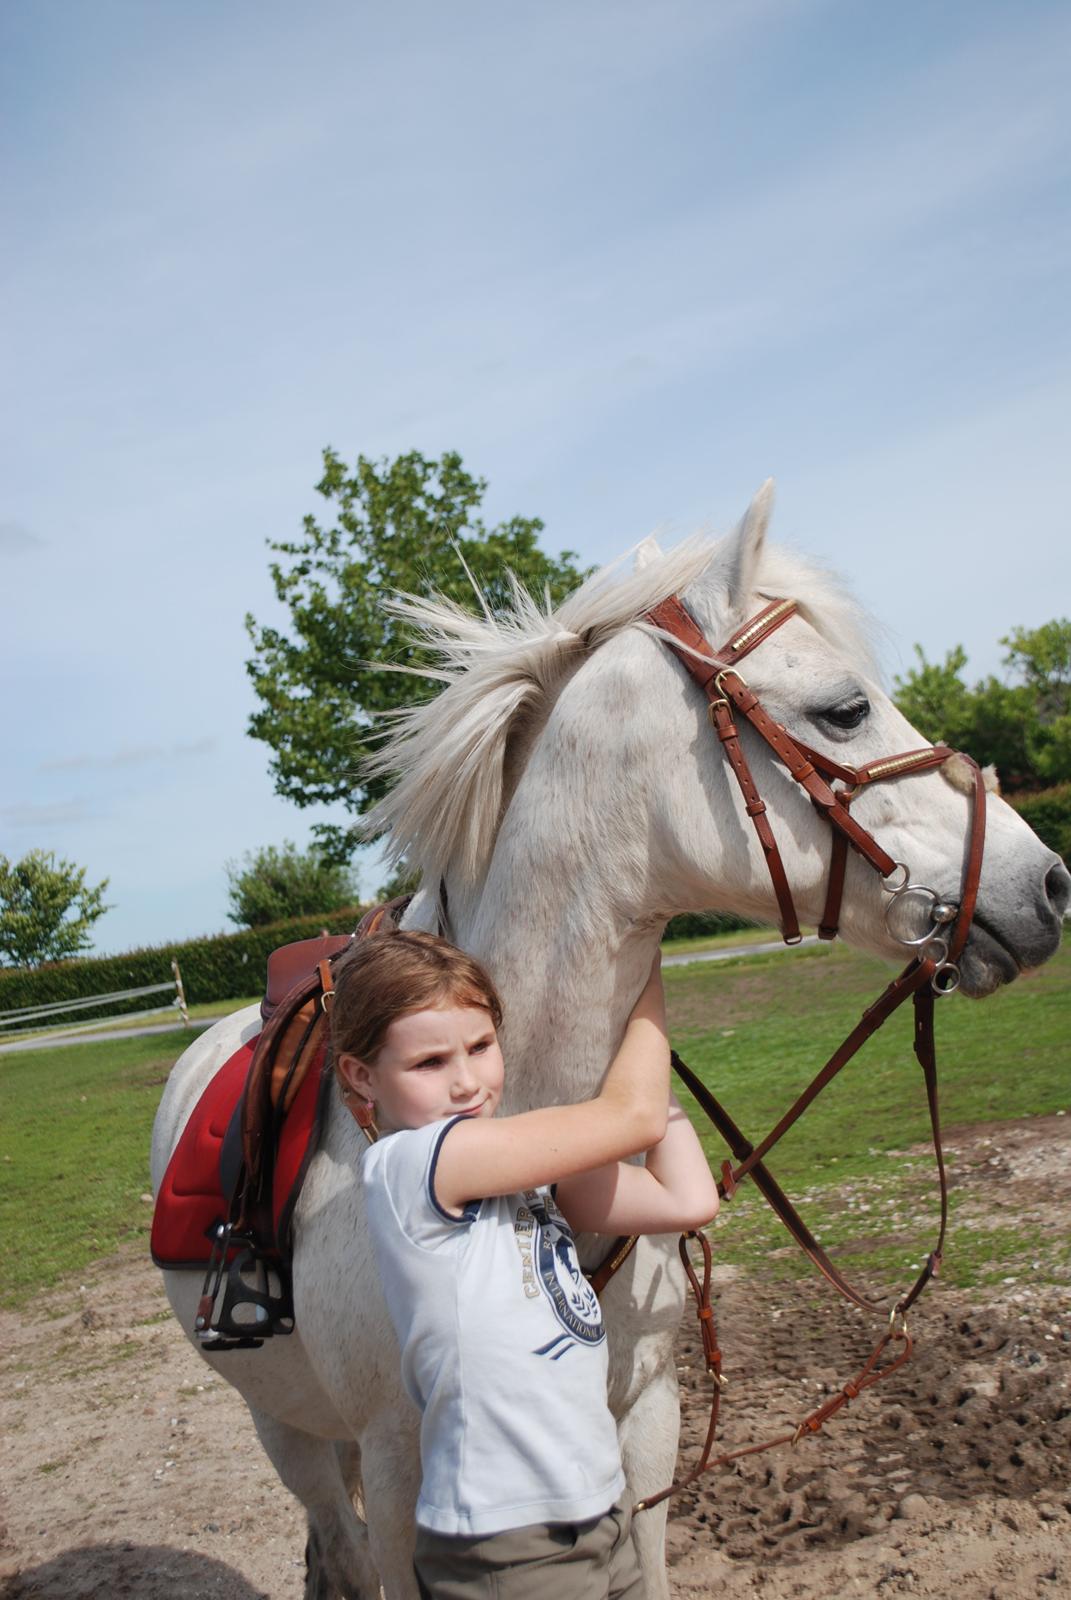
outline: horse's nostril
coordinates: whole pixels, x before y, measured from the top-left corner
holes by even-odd
[[[1065,917],[1071,907],[1071,875],[1062,861],[1056,860],[1045,877],[1045,888],[1047,899],[1057,917]]]

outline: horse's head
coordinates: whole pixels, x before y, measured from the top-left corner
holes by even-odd
[[[716,545],[693,539],[664,556],[649,542],[638,551],[634,573],[599,573],[552,613],[518,590],[509,616],[473,615],[447,602],[402,597],[392,605],[440,656],[443,693],[403,714],[375,765],[396,782],[370,818],[370,830],[388,832],[390,854],[422,869],[427,889],[416,914],[434,926],[440,883],[446,883],[452,920],[468,937],[486,908],[524,896],[523,915],[562,925],[562,939],[613,947],[630,928],[648,929],[679,910],[714,908],[777,921],[777,908],[764,855],[708,713],[704,693],[645,618],[657,603],[680,594],[714,649],[775,596],[795,600],[797,612],[742,660],[741,671],[769,713],[801,741],[853,770],[925,744],[879,687],[861,615],[826,573],[764,543],[772,494],[761,490],[736,534]],[[974,926],[961,964],[964,990],[981,995],[1049,957],[1056,948],[1071,882],[1061,862],[995,793],[984,800],[988,833]],[[943,901],[958,903],[972,804],[951,766],[866,786],[850,811],[889,857]],[[801,920],[818,924],[824,905],[832,831],[764,743],[743,727],[743,744],[771,823]],[[873,867],[850,851],[839,924],[850,940],[887,957],[905,960],[904,938],[926,932],[932,896],[905,895],[887,919],[889,896]]]
[[[718,547],[682,597],[715,649],[774,597],[792,597],[799,610],[741,662],[739,671],[766,711],[802,742],[854,770],[927,744],[879,686],[858,614],[827,576],[764,545],[771,498],[769,485],[757,497],[735,535]],[[631,727],[636,770],[641,743],[650,777],[651,889],[664,888],[664,910],[713,905],[776,921],[778,912],[762,848],[709,717],[706,697],[663,641],[650,636],[634,657]],[[911,881],[935,892],[905,894],[894,904],[876,869],[850,850],[839,926],[851,942],[893,959],[907,958],[903,940],[926,933],[934,900],[958,905],[970,826],[971,786],[967,764],[953,760],[937,768],[866,785],[852,802],[851,814],[895,861],[906,865]],[[986,794],[986,842],[975,917],[960,965],[965,992],[982,995],[1053,955],[1071,895],[1071,879],[1061,861],[995,793]],[[832,839],[829,824],[758,736],[744,726],[741,740],[779,846],[801,920],[818,924],[826,897]]]

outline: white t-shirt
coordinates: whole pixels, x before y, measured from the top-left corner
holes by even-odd
[[[421,1445],[423,1480],[416,1514],[419,1525],[446,1534],[480,1536],[541,1522],[579,1522],[605,1513],[625,1488],[615,1425],[606,1403],[607,1348],[598,1299],[580,1270],[571,1232],[547,1189],[468,1202],[460,1219],[448,1214],[435,1199],[433,1177],[440,1147],[457,1119],[384,1136],[364,1152],[362,1165],[367,1211],[385,1296],[401,1347],[403,1382],[422,1414]]]

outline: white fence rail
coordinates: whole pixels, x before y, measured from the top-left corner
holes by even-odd
[[[171,964],[174,977],[166,982],[81,998],[68,1002],[55,1002],[15,1008],[0,1012],[0,1030],[13,1030],[0,1037],[21,1037],[51,1032],[58,1038],[99,1030],[114,1031],[115,1025],[176,1011],[187,1028],[190,1022],[180,968],[176,959]],[[173,997],[170,1001],[133,1011],[124,1011],[112,1016],[101,1016],[85,1022],[65,1022],[62,1015],[112,1005],[164,992],[172,993]]]

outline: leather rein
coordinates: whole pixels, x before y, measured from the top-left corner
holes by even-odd
[[[650,610],[644,618],[671,649],[707,698],[709,720],[720,740],[759,838],[779,908],[782,936],[787,944],[798,944],[802,936],[782,857],[740,739],[737,718],[742,718],[766,744],[832,827],[830,870],[819,937],[829,941],[837,935],[848,852],[853,849],[877,873],[887,898],[885,926],[914,953],[904,969],[863,1013],[860,1020],[781,1119],[756,1146],[751,1143],[705,1085],[673,1052],[673,1067],[723,1137],[735,1160],[723,1162],[718,1192],[726,1199],[750,1176],[799,1245],[838,1292],[861,1310],[884,1312],[885,1306],[855,1289],[831,1261],[764,1164],[766,1155],[860,1048],[909,997],[915,1010],[914,1049],[924,1076],[940,1190],[940,1225],[937,1239],[912,1286],[894,1302],[886,1330],[858,1374],[786,1434],[715,1457],[712,1452],[724,1379],[710,1300],[711,1251],[704,1233],[683,1236],[679,1252],[695,1299],[707,1369],[714,1381],[710,1422],[698,1465],[685,1477],[639,1503],[635,1510],[647,1509],[684,1488],[709,1468],[818,1432],[826,1420],[864,1390],[901,1367],[913,1352],[905,1315],[940,1266],[948,1216],[947,1180],[941,1147],[933,1024],[934,996],[953,992],[959,985],[958,962],[968,937],[977,899],[985,836],[985,784],[975,761],[939,743],[851,768],[801,742],[768,714],[736,665],[798,611],[794,599],[774,599],[715,652],[680,599],[674,595]],[[936,769],[956,756],[971,774],[971,820],[958,906],[945,901],[927,886],[911,882],[907,864],[896,862],[850,813],[852,798],[867,785]],[[928,897],[931,925],[920,937],[902,938],[889,920],[896,907]],[[620,1238],[591,1277],[600,1293],[635,1246],[635,1238]],[[687,1250],[692,1239],[700,1245],[703,1259],[698,1274]],[[882,1367],[886,1348],[895,1341],[903,1348]]]

